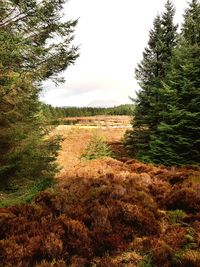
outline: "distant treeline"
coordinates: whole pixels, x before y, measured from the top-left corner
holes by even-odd
[[[87,116],[106,115],[133,115],[134,105],[132,104],[125,104],[118,106],[106,108],[88,107],[54,107],[50,105],[44,104],[43,105],[43,110],[45,117],[49,118],[50,119],[55,120],[66,117],[80,117]]]

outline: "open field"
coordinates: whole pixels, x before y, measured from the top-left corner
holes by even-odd
[[[93,136],[103,136],[105,140],[109,146],[112,150],[116,150],[116,154],[123,157],[125,153],[122,147],[121,142],[126,129],[115,129],[111,128],[107,129],[97,128],[98,129],[88,128],[88,129],[60,126],[56,129],[58,134],[62,134],[64,136],[64,140],[62,144],[62,149],[59,154],[58,161],[62,168],[61,173],[60,171],[59,178],[67,172],[69,176],[86,175],[87,169],[89,164],[94,164],[94,166],[89,167],[92,170],[88,170],[91,176],[95,170],[98,174],[99,168],[104,169],[103,165],[98,166],[98,160],[94,162],[88,162],[81,159],[81,155],[86,148],[89,142]]]
[[[117,116],[101,115],[97,115],[99,116],[81,117],[68,117],[63,119],[64,123],[69,124],[74,124],[80,126],[85,126],[90,127],[94,126],[99,127],[117,127],[126,128],[130,127],[131,116]]]
[[[126,176],[134,174],[134,168],[131,167],[133,163],[139,166],[141,165],[141,169],[145,168],[144,172],[148,172],[149,168],[156,168],[168,171],[171,173],[182,172],[182,171],[186,172],[189,178],[190,182],[199,183],[200,181],[199,171],[198,167],[171,167],[166,168],[163,166],[158,167],[154,167],[150,165],[141,163],[129,158],[124,149],[123,144],[123,137],[127,128],[114,128],[110,127],[104,128],[105,127],[90,128],[90,125],[87,125],[88,128],[82,128],[78,125],[74,126],[61,126],[63,125],[57,127],[55,134],[62,135],[64,139],[62,143],[62,148],[59,154],[58,158],[58,162],[61,167],[61,170],[57,178],[63,180],[63,181],[67,179],[67,177],[76,177],[95,178],[101,177],[103,173],[106,175],[111,173],[124,176],[126,172]],[[90,141],[94,136],[103,137],[108,146],[111,150],[113,152],[112,157],[109,157],[97,159],[91,161],[87,161],[81,158],[81,156],[86,148]],[[198,170],[192,170],[196,168]]]
[[[57,183],[54,187],[39,194],[32,204],[12,207],[0,210],[0,220],[1,236],[0,247],[2,263],[2,267],[12,266],[35,267],[190,267],[200,267],[200,168],[196,166],[175,167],[169,168],[141,163],[134,159],[128,158],[123,148],[122,139],[126,128],[103,127],[93,128],[81,128],[77,126],[59,126],[54,133],[63,135],[62,148],[58,157],[58,161],[62,168],[56,179]],[[99,158],[92,160],[84,160],[81,156],[94,136],[103,137],[108,146],[112,151],[112,157]]]

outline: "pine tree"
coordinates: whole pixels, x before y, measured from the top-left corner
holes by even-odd
[[[161,59],[163,63],[163,75],[165,75],[167,71],[167,67],[170,66],[170,62],[171,62],[173,48],[176,46],[177,42],[177,25],[174,24],[174,21],[175,9],[171,1],[169,0],[167,0],[165,7],[165,11],[162,15],[161,21],[162,25],[162,36],[163,42],[162,40],[163,45],[162,56],[161,54]]]
[[[135,102],[135,109],[133,122],[133,126],[134,130],[127,132],[125,137],[126,143],[126,147],[130,154],[139,156],[145,152],[144,151],[148,150],[149,137],[153,128],[154,118],[152,118],[151,114],[147,112],[151,110],[152,105],[154,105],[156,93],[156,88],[160,86],[158,86],[159,81],[159,77],[162,72],[162,62],[159,61],[162,47],[161,36],[162,33],[160,16],[157,16],[154,21],[153,26],[154,26],[150,33],[148,45],[143,53],[143,59],[136,70],[136,77],[139,82],[141,89],[137,94],[137,98]]]
[[[0,161],[0,183],[7,182],[12,178],[25,178],[40,179],[52,177],[56,170],[55,159],[59,145],[57,138],[48,137],[48,130],[44,123],[44,116],[42,113],[42,107],[38,99],[42,89],[41,82],[46,79],[51,79],[58,83],[64,81],[58,74],[76,61],[77,55],[77,48],[72,45],[74,27],[75,27],[78,21],[71,21],[63,22],[61,13],[65,0],[50,0],[42,1],[30,0],[26,1],[18,0],[0,0],[0,88],[0,152],[1,156]]]
[[[200,45],[200,5],[198,0],[192,0],[192,2],[190,4],[188,9],[186,9],[184,16],[184,22],[182,32],[184,39],[188,44],[192,45],[196,44]]]
[[[200,45],[199,41],[200,31],[200,26],[199,22],[200,14],[200,4],[196,1],[192,1],[184,16],[185,19],[182,31],[182,38],[180,44],[174,52],[173,60],[164,85],[165,93],[165,101],[167,104],[165,111],[163,111],[163,121],[159,124],[156,132],[151,137],[149,154],[151,161],[167,165],[196,164],[200,162],[200,138],[199,134],[200,130]]]
[[[136,70],[136,78],[138,81],[141,88],[137,95],[137,99],[135,101],[135,112],[132,124],[133,130],[126,133],[125,140],[125,145],[129,153],[141,159],[145,160],[146,154],[149,149],[150,136],[154,133],[161,120],[161,115],[163,108],[163,103],[160,91],[162,87],[163,80],[165,79],[166,73],[171,61],[172,51],[176,44],[177,34],[176,32],[177,28],[173,21],[175,11],[172,3],[168,0],[165,6],[165,11],[161,17],[157,16],[154,21],[154,28],[150,32],[148,45],[143,54],[143,59]]]

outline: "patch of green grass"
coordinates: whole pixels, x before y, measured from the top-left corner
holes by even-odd
[[[195,251],[194,254],[195,255],[199,254],[197,253],[199,252],[195,250],[198,250],[199,246],[195,241],[194,236],[195,232],[193,228],[188,228],[187,230],[188,232],[185,237],[187,238],[187,244],[184,245],[181,250],[177,251],[173,256],[172,261],[176,264],[182,264],[182,261],[186,255],[187,257],[191,254],[187,254],[191,251]]]
[[[181,264],[184,252],[182,250],[177,252],[173,255],[172,259],[173,263],[177,264]]]
[[[182,210],[175,210],[173,211],[167,211],[167,213],[168,219],[171,224],[174,224],[181,223],[183,219],[186,215],[186,213]]]
[[[153,267],[152,261],[152,257],[149,253],[149,255],[144,256],[143,260],[140,262],[139,267]]]
[[[8,207],[13,205],[17,205],[21,204],[30,203],[38,193],[50,187],[54,184],[54,180],[51,178],[50,178],[43,179],[45,180],[34,182],[30,182],[30,181],[23,185],[22,188],[17,188],[20,186],[14,183],[13,182],[12,189],[7,193],[3,192],[3,199],[0,200],[0,207]]]
[[[195,242],[195,236],[194,238],[195,234],[195,230],[194,229],[190,227],[190,228],[187,229],[188,233],[186,234],[187,242],[187,246],[186,244],[185,249],[198,249],[199,245]]]

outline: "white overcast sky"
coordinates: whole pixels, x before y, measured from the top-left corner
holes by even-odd
[[[92,102],[99,101],[122,103],[130,103],[129,96],[134,97],[135,92],[138,88],[137,82],[134,77],[134,70],[138,63],[142,58],[142,52],[147,44],[149,31],[152,27],[153,18],[164,9],[165,0],[83,0],[71,0],[67,2],[64,12],[67,18],[80,19],[77,28],[76,26],[74,45],[80,45],[80,57],[76,60],[75,64],[65,71],[63,75],[67,81],[56,88],[53,83],[47,82],[43,85],[45,89],[41,99],[47,103],[57,106],[86,106]],[[175,21],[180,25],[182,21],[182,15],[185,9],[188,5],[186,0],[174,0],[174,4],[176,8],[176,14]]]

